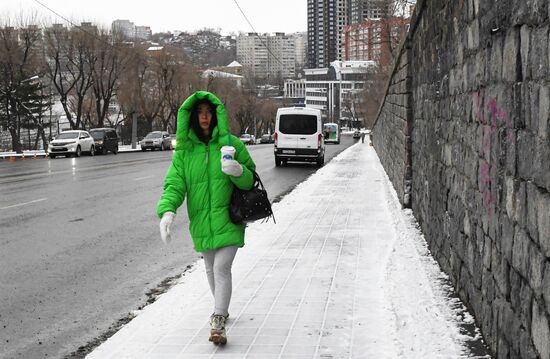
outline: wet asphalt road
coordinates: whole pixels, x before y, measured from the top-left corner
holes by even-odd
[[[174,240],[166,247],[160,241],[155,207],[162,190],[163,180],[171,159],[171,152],[165,151],[75,158],[41,159],[10,162],[0,159],[0,358],[25,358],[64,357],[105,332],[111,324],[147,302],[146,292],[155,287],[165,278],[182,273],[186,266],[195,262],[200,257],[194,252],[188,232],[185,204],[180,208],[174,228]],[[292,164],[275,168],[271,144],[248,147],[271,199],[278,199],[317,170],[312,164]],[[343,136],[341,145],[326,145],[325,162],[355,142],[349,136]]]

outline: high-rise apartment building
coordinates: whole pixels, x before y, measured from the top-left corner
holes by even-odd
[[[302,69],[306,66],[307,50],[307,33],[303,32],[299,32],[292,35],[294,39],[295,47],[295,62],[296,72]]]
[[[282,33],[276,33],[272,35],[264,34],[249,33],[237,36],[237,59],[243,66],[245,73],[249,73],[253,76],[267,79],[288,78],[294,77],[296,56],[295,51],[295,41],[293,36]]]
[[[360,23],[368,19],[379,19],[385,16],[393,15],[388,13],[392,6],[392,1],[384,0],[350,0],[351,4],[351,9],[350,13],[351,15],[350,24],[355,24]]]
[[[113,32],[121,33],[125,38],[132,40],[136,39],[143,40],[150,40],[152,36],[152,30],[147,26],[137,26],[132,22],[128,20],[114,20],[111,27]]]
[[[323,68],[328,67],[331,62],[342,58],[341,48],[343,28],[349,23],[350,9],[350,0],[308,0],[308,60],[307,62],[308,68]]]

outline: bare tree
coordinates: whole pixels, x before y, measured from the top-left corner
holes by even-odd
[[[103,127],[106,119],[109,113],[109,108],[119,88],[121,74],[126,68],[129,62],[129,53],[122,43],[122,38],[115,33],[111,34],[104,30],[100,30],[97,37],[94,42],[94,51],[89,53],[89,57],[88,61],[92,65],[92,90],[94,101],[96,116],[96,127]]]
[[[90,27],[85,30],[80,27],[74,27],[70,29],[60,26],[49,27],[45,32],[44,55],[47,65],[47,73],[59,95],[64,111],[72,129],[77,129],[81,127],[83,108],[86,96],[93,83],[93,74],[96,58],[93,54],[93,48],[95,40],[94,28]]]
[[[11,137],[11,148],[18,153],[22,152],[21,135],[22,128],[27,129],[28,133],[27,147],[32,147],[30,136],[31,128],[37,130],[39,136],[45,137],[43,131],[42,122],[36,120],[36,116],[43,112],[47,105],[40,93],[41,85],[32,81],[39,77],[42,70],[42,63],[39,50],[40,36],[40,29],[36,26],[29,24],[34,22],[32,16],[26,20],[21,15],[18,28],[10,26],[10,20],[6,19],[5,24],[0,27],[0,100],[2,104],[0,112],[0,125],[8,129]]]

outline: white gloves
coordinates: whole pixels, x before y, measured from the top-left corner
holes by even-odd
[[[170,228],[172,223],[175,216],[175,213],[171,212],[165,212],[162,217],[160,223],[160,230],[161,240],[162,240],[164,244],[167,244],[170,240],[171,242],[171,233]]]
[[[241,165],[235,160],[222,160],[221,167],[222,165],[222,172],[223,172],[228,175],[235,177],[239,177],[243,174],[243,169]]]

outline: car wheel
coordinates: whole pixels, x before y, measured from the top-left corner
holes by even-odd
[[[147,149],[142,147],[141,149],[143,152],[147,151],[145,150]]]
[[[113,153],[115,156],[118,152],[118,144],[113,151]]]
[[[164,151],[165,150],[164,143],[162,143],[161,142],[160,151]]]
[[[316,166],[318,167],[322,167],[324,164],[324,155],[323,157],[319,157],[316,162]]]
[[[50,153],[49,158],[54,159],[56,158],[56,155],[52,154],[51,155]]]
[[[275,158],[275,163],[276,167],[280,167],[282,162],[281,159],[280,159],[276,157]]]
[[[95,148],[96,147],[92,146],[89,153],[90,156],[94,156],[95,154]]]
[[[78,145],[75,153],[75,157],[80,157],[81,155],[81,149],[80,145]]]

